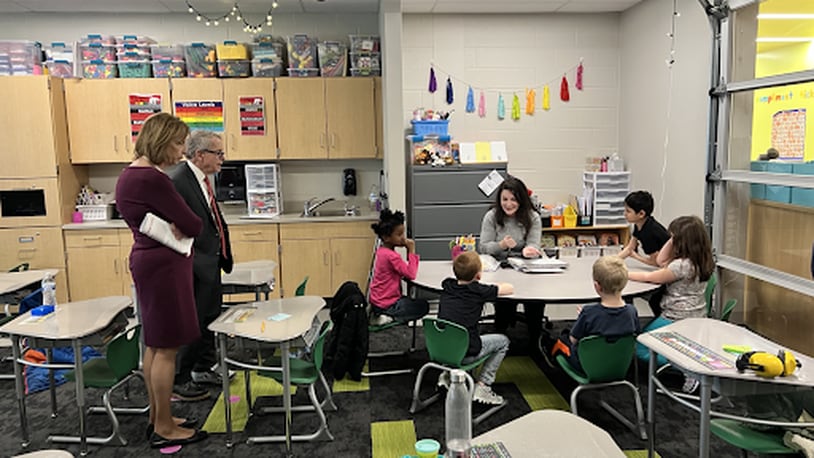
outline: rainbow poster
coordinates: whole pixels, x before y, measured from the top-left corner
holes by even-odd
[[[191,130],[206,130],[219,133],[222,133],[224,129],[223,112],[223,101],[177,101],[174,103],[175,115],[185,122]]]

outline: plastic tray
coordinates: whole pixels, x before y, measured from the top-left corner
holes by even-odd
[[[126,61],[124,62],[118,62],[118,66],[119,76],[122,78],[151,78],[151,68],[150,61]]]

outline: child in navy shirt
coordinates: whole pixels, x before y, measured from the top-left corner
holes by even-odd
[[[631,335],[640,332],[640,326],[636,308],[630,304],[626,304],[622,298],[621,293],[628,280],[628,270],[623,260],[617,256],[605,256],[597,259],[593,266],[593,280],[595,291],[600,295],[600,303],[582,307],[576,322],[570,331],[568,336],[564,336],[553,345],[550,356],[554,357],[560,353],[565,354],[573,367],[581,369],[577,349],[579,340],[588,336],[598,335],[611,337]],[[548,354],[543,350],[544,355],[548,359]]]

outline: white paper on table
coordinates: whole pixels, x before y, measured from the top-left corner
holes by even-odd
[[[475,143],[467,142],[462,142],[459,144],[460,160],[461,163],[473,163],[477,162],[476,154]]]
[[[497,189],[504,180],[503,176],[496,170],[492,170],[479,184],[478,186],[483,193],[488,197]]]
[[[491,156],[492,162],[506,162],[508,161],[505,141],[492,141],[491,144]]]

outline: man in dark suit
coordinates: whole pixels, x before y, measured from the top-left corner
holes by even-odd
[[[176,188],[189,206],[203,220],[203,230],[194,240],[193,256],[194,291],[201,337],[198,341],[179,350],[175,383],[173,395],[181,400],[192,401],[209,398],[209,392],[202,385],[221,385],[221,377],[211,369],[216,363],[214,333],[207,328],[220,314],[222,302],[221,270],[231,272],[233,264],[228,228],[216,200],[210,176],[220,171],[224,159],[223,142],[219,135],[209,131],[197,130],[191,132],[186,144],[186,160],[169,173]]]

